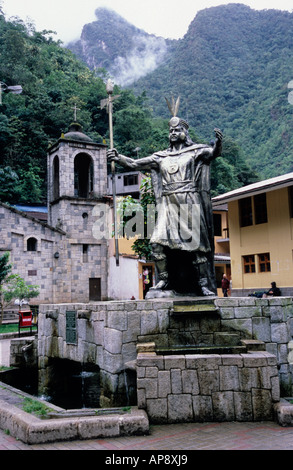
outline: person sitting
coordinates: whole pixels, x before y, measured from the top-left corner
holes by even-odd
[[[281,292],[279,288],[276,286],[276,282],[272,282],[271,284],[271,288],[266,292],[263,294],[263,298],[270,297],[281,296]]]

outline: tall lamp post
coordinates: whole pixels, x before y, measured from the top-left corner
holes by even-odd
[[[0,105],[2,105],[2,93],[5,92],[16,94],[21,94],[22,92],[23,91],[21,86],[19,85],[9,86],[5,84],[6,83],[0,81]]]

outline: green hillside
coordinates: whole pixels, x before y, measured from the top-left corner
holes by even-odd
[[[20,85],[23,90],[22,94],[2,93],[2,103],[0,107],[0,200],[6,202],[41,202],[46,200],[47,147],[67,131],[74,118],[74,106],[78,107],[77,118],[85,133],[98,142],[107,141],[109,125],[107,110],[100,107],[100,102],[107,97],[105,82],[107,77],[105,70],[100,70],[98,75],[81,62],[69,49],[63,47],[59,41],[55,41],[53,32],[47,31],[37,32],[34,27],[16,18],[12,21],[7,21],[0,11],[0,80],[5,86]],[[114,93],[121,95],[115,103],[115,144],[120,151],[132,151],[138,146],[147,154],[152,151],[156,140],[147,139],[143,131],[155,126],[149,111],[145,108],[143,96],[136,97],[131,91],[115,88]],[[160,142],[162,132],[157,132],[157,138]],[[125,129],[126,122],[132,129]]]
[[[104,68],[110,73],[116,83],[126,86],[153,70],[161,63],[165,60],[169,50],[177,41],[168,40],[149,34],[131,24],[115,12],[106,8],[99,8],[95,11],[96,19],[94,22],[84,25],[81,35],[80,40],[71,42],[67,46],[72,52],[92,70]]]
[[[225,134],[238,142],[244,153],[246,160],[263,178],[267,178],[293,171],[293,106],[288,103],[288,84],[293,78],[293,13],[271,10],[255,11],[241,4],[229,4],[200,11],[196,16],[183,39],[178,41],[175,48],[164,64],[131,86],[136,91],[146,90],[155,114],[164,117],[169,115],[162,96],[181,95],[181,113],[195,129],[197,133],[207,139],[211,137],[212,130],[216,126],[221,128]]]
[[[0,108],[0,200],[6,202],[46,202],[47,147],[60,137],[62,132],[66,132],[74,118],[73,107],[78,106],[77,120],[82,125],[84,132],[98,142],[108,139],[108,117],[106,109],[101,109],[100,102],[107,97],[105,83],[108,75],[105,70],[92,71],[75,56],[70,50],[54,39],[54,34],[49,31],[38,32],[31,24],[26,24],[18,19],[7,21],[0,11],[0,80],[9,86],[18,84],[22,86],[22,94],[3,93]],[[113,93],[121,95],[114,103],[114,144],[120,152],[133,157],[143,157],[168,146],[168,122],[169,116],[159,117],[154,116],[148,98],[144,92],[134,94],[133,90],[116,86]],[[212,183],[213,195],[224,192],[255,180],[256,176],[245,161],[243,152],[234,139],[226,135],[224,145],[223,157],[213,164]],[[191,135],[194,140],[203,139],[209,141],[213,136],[213,122],[208,122],[208,138],[200,133],[201,129],[191,127]],[[161,105],[165,105],[165,99],[161,90],[158,97]]]

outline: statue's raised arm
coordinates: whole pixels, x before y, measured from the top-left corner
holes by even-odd
[[[215,138],[215,143],[213,149],[213,154],[214,158],[216,158],[221,155],[222,151],[222,145],[223,135],[221,130],[217,128],[215,128],[214,131],[216,139]]]

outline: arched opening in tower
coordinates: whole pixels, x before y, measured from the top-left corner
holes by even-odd
[[[74,172],[75,196],[82,198],[88,198],[92,195],[93,189],[93,165],[92,158],[88,155],[84,153],[80,153],[75,157],[74,166]]]

